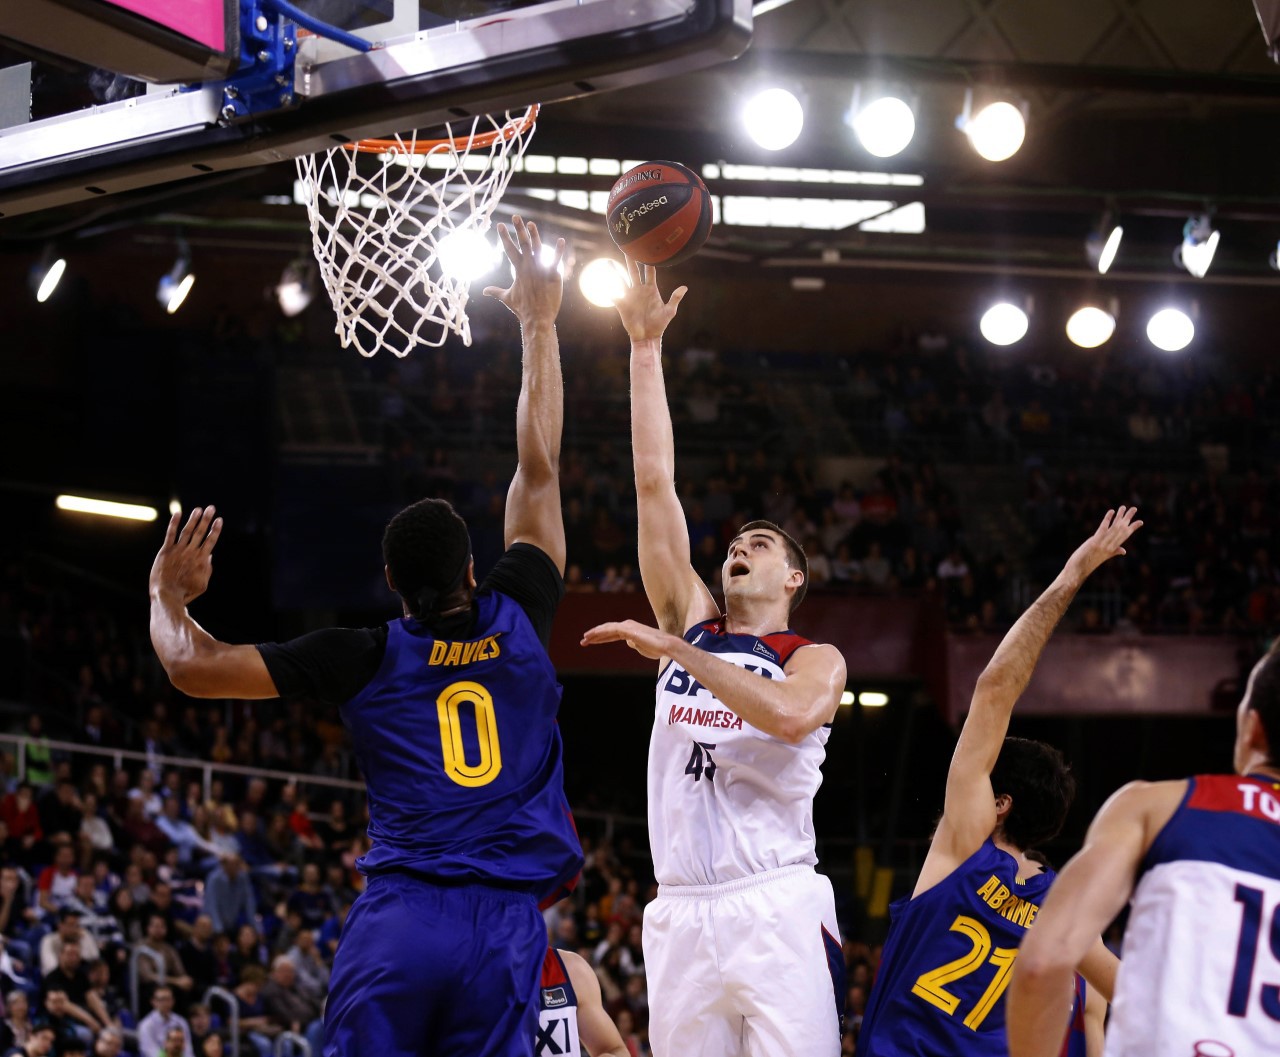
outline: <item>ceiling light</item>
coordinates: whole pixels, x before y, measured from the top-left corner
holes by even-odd
[[[588,263],[581,271],[579,279],[579,287],[584,297],[592,304],[598,307],[611,307],[626,291],[629,285],[626,269],[614,258],[597,258]]]
[[[864,707],[883,707],[887,705],[889,701],[889,697],[886,693],[875,691],[861,691],[858,696],[858,703]]]
[[[1276,249],[1267,260],[1271,268],[1280,272],[1280,243],[1278,243]]]
[[[437,256],[444,276],[461,283],[469,283],[490,271],[497,264],[498,251],[480,232],[473,229],[458,229],[441,239],[437,245]]]
[[[851,125],[862,147],[877,158],[889,158],[901,153],[912,141],[915,130],[915,118],[911,107],[901,99],[891,96],[883,96],[857,110],[852,118]]]
[[[185,243],[180,241],[178,257],[169,272],[162,276],[157,285],[156,298],[170,316],[177,312],[187,297],[195,281],[195,274],[191,271],[189,251]]]
[[[33,271],[32,279],[36,289],[36,298],[38,303],[44,303],[51,297],[64,273],[66,268],[66,260],[61,258],[54,258],[51,251],[46,251],[41,261]]]
[[[156,521],[159,512],[153,507],[102,500],[66,494],[56,496],[55,505],[62,510],[147,522]]]
[[[1099,273],[1105,275],[1110,269],[1118,253],[1123,237],[1124,231],[1122,226],[1107,215],[1097,229],[1090,234],[1086,240],[1086,252],[1089,259]]]
[[[1069,319],[1066,326],[1066,333],[1072,343],[1082,348],[1093,349],[1105,344],[1113,336],[1116,326],[1115,317],[1109,312],[1094,306],[1087,306],[1079,309]]]
[[[1008,346],[1016,343],[1026,336],[1029,328],[1029,319],[1027,313],[1020,307],[1003,301],[989,308],[980,321],[980,330],[984,338],[991,343],[998,346]]]
[[[1174,262],[1196,278],[1203,278],[1210,268],[1220,240],[1220,232],[1213,227],[1210,217],[1206,215],[1187,220],[1183,233],[1183,241],[1174,253]]]
[[[296,317],[306,309],[313,299],[316,291],[316,272],[314,264],[309,257],[299,257],[285,267],[275,291],[281,311],[287,317]]]
[[[854,691],[846,690],[841,693],[839,704],[842,706],[852,706],[855,702],[855,696]]]
[[[1158,348],[1169,353],[1178,352],[1186,348],[1194,338],[1195,328],[1191,318],[1184,312],[1175,308],[1165,308],[1152,315],[1147,327],[1148,339]]]
[[[967,114],[969,103],[966,101],[966,114],[961,116],[960,128],[968,137],[976,152],[985,159],[994,162],[1004,161],[1013,156],[1021,147],[1025,139],[1026,125],[1025,117],[1020,109],[1007,101],[992,102],[970,118]]]
[[[793,144],[802,132],[804,117],[803,108],[798,98],[791,92],[781,88],[771,88],[758,93],[749,100],[743,110],[743,120],[749,135],[762,148],[775,151],[783,149]]]

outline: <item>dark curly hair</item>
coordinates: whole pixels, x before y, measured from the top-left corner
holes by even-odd
[[[755,520],[741,526],[735,536],[740,536],[750,531],[765,530],[774,533],[780,537],[783,542],[788,565],[801,571],[803,575],[803,581],[791,598],[789,610],[789,614],[798,607],[806,595],[809,579],[809,569],[807,559],[803,550],[799,543],[779,526],[769,520]]]
[[[1058,750],[1043,742],[1015,737],[1007,737],[990,777],[995,796],[1009,795],[1013,805],[1001,824],[1005,838],[1016,847],[1025,851],[1053,838],[1061,831],[1076,791],[1076,782],[1065,759]]]
[[[383,557],[397,590],[413,616],[420,619],[426,618],[439,608],[439,603],[455,594],[464,583],[471,555],[471,545],[466,523],[448,501],[429,498],[415,502],[398,513],[387,525],[382,542]]]
[[[1280,749],[1280,639],[1276,639],[1262,660],[1256,667],[1251,680],[1248,696],[1248,709],[1257,712],[1267,740],[1269,759],[1273,764],[1277,762]]]

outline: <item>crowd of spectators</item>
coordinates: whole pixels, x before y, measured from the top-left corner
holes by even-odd
[[[0,933],[0,989],[3,993],[0,1053],[54,1054],[220,1057],[237,1031],[242,1052],[269,1057],[278,1038],[293,1032],[320,1053],[321,1016],[332,958],[350,905],[364,884],[354,862],[368,847],[359,802],[337,797],[313,810],[297,784],[250,776],[241,783],[200,781],[196,770],[111,767],[90,757],[66,758],[41,742],[38,724],[30,725],[24,779],[13,778],[16,762],[11,752],[2,758],[5,791],[0,799]],[[287,1037],[284,1051],[299,1057],[304,1047]]]
[[[689,526],[694,564],[709,583],[717,582],[727,542],[741,523],[760,516],[780,523],[806,547],[813,590],[936,594],[953,628],[995,632],[1007,626],[1109,506],[1137,504],[1147,525],[1129,562],[1092,585],[1077,629],[1090,633],[1131,630],[1203,633],[1254,631],[1280,623],[1275,517],[1280,491],[1280,395],[1272,373],[1224,366],[1205,356],[1095,355],[1049,363],[1007,351],[979,353],[928,329],[880,353],[765,357],[717,352],[707,334],[667,358],[666,373],[677,443],[677,484]],[[393,394],[388,463],[397,500],[438,493],[452,497],[475,525],[499,525],[505,481],[470,458],[510,443],[506,409],[519,385],[519,362],[510,345],[498,340],[482,366],[445,357],[398,365],[386,383]],[[565,347],[566,437],[562,474],[571,593],[637,591],[634,495],[629,457],[624,355]],[[992,493],[966,487],[971,468],[992,468],[1003,483]],[[831,472],[827,458],[860,454],[860,475]],[[496,558],[501,540],[481,527],[476,557]],[[455,458],[445,440],[460,431],[476,441]],[[429,431],[416,430],[403,408],[419,402]],[[1006,523],[993,539],[992,522]]]

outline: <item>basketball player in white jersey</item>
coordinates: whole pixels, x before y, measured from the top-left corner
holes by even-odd
[[[583,644],[621,641],[661,664],[648,767],[648,822],[659,897],[645,908],[643,937],[651,1016],[649,1034],[654,1057],[834,1057],[839,1053],[843,966],[830,882],[816,872],[813,806],[829,729],[847,678],[843,658],[833,646],[811,643],[788,629],[790,613],[804,596],[808,567],[800,546],[769,522],[748,523],[731,543],[723,567],[725,614],[691,566],[688,530],[674,483],[674,444],[661,363],[661,337],[685,292],[682,287],[664,304],[649,269],[641,267],[617,307],[631,340],[632,435],[639,518],[638,537],[641,577],[659,628],[632,621],[602,625],[586,633]]]
[[[533,1057],[631,1057],[624,1040],[603,1005],[600,983],[590,965],[580,956],[570,951],[548,947],[540,981],[539,1022]]]
[[[1130,784],[1115,794],[1096,816],[1082,850],[1063,870],[1019,954],[1009,990],[1007,1019],[1011,1057],[1048,1057],[1066,1019],[1072,968],[1097,934],[1132,898],[1114,1004],[1105,1046],[1106,1057],[1255,1057],[1280,1053],[1280,652],[1275,645],[1252,672],[1238,711],[1233,775],[1206,775],[1180,781]]]

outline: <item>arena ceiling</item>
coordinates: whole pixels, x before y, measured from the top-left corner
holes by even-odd
[[[1269,286],[1280,278],[1266,264],[1280,237],[1280,158],[1273,146],[1280,107],[1280,67],[1272,62],[1251,0],[792,0],[767,0],[757,5],[755,38],[745,57],[712,71],[547,107],[532,150],[548,154],[627,158],[671,158],[695,166],[733,163],[919,174],[924,182],[894,201],[920,201],[927,210],[926,232],[915,234],[718,227],[701,265],[834,271],[855,268],[1087,276],[1083,240],[1109,210],[1124,218],[1127,242],[1116,280],[1170,277],[1170,256],[1188,216],[1210,211],[1223,232],[1223,247],[1208,282]],[[291,164],[139,196],[97,202],[90,220],[83,209],[16,220],[0,230],[10,246],[74,230],[85,236],[129,231],[147,241],[178,225],[198,239],[297,246],[306,233],[302,208],[281,203],[293,187]],[[919,127],[911,147],[887,163],[871,158],[855,141],[845,121],[855,88],[893,87],[913,102]],[[954,126],[968,89],[977,101],[999,94],[1025,102],[1029,119],[1026,145],[1013,159],[997,165],[978,158]],[[775,155],[757,148],[737,118],[744,94],[767,81],[790,85],[806,102],[805,130],[795,145]],[[599,217],[522,197],[528,176],[515,180],[508,204],[559,219],[589,249],[606,245]],[[712,185],[712,192],[775,196],[814,195],[813,189],[781,178]],[[608,176],[548,174],[535,182],[557,190],[608,190]],[[858,187],[837,194],[865,196]]]

